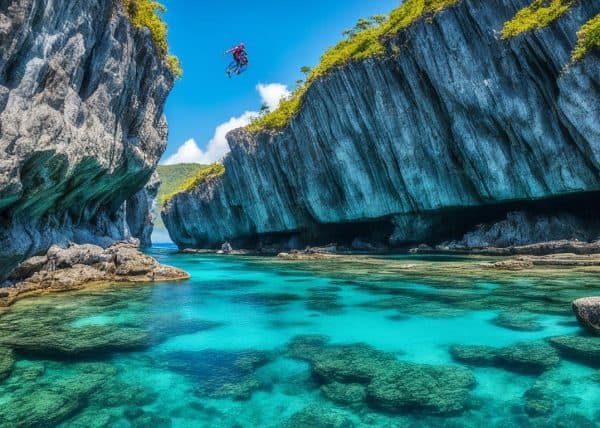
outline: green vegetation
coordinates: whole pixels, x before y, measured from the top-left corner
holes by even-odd
[[[145,27],[150,30],[153,40],[159,54],[163,56],[166,63],[173,74],[178,78],[182,76],[182,69],[179,60],[174,56],[168,54],[167,31],[167,26],[160,16],[167,10],[164,6],[158,2],[153,0],[122,0],[125,9],[134,27],[139,28]]]
[[[578,40],[575,48],[573,52],[572,59],[575,61],[579,60],[585,56],[590,50],[600,48],[600,13],[583,25],[577,34]]]
[[[158,166],[158,172],[162,182],[158,197],[159,206],[161,207],[173,197],[177,194],[190,190],[196,187],[201,183],[209,179],[217,177],[225,173],[224,165],[220,163],[215,163],[210,165],[187,164],[164,166]]]
[[[301,71],[307,75],[304,84],[295,89],[290,97],[282,101],[277,109],[256,119],[246,128],[251,132],[257,132],[265,129],[280,130],[286,126],[291,118],[300,110],[302,99],[308,88],[316,79],[325,75],[334,68],[351,62],[363,60],[370,57],[384,55],[386,51],[382,41],[406,28],[415,21],[423,16],[435,13],[459,1],[460,0],[406,0],[401,6],[396,9],[387,17],[377,15],[367,19],[360,19],[353,29],[347,30],[343,33],[347,38],[329,50],[322,56],[319,64],[315,68],[303,67]]]
[[[516,14],[514,18],[507,22],[502,29],[502,38],[507,39],[517,36],[525,32],[546,27],[567,12],[569,8],[573,5],[575,0],[534,0],[531,5],[522,9]],[[583,25],[577,34],[578,40],[575,48],[572,54],[572,60],[575,61],[582,59],[591,49],[596,49],[600,47],[600,13]]]
[[[160,165],[156,168],[161,180],[161,184],[158,193],[157,198],[161,207],[166,198],[166,195],[171,194],[181,187],[184,181],[198,173],[202,169],[206,167],[203,165],[192,163],[186,164]]]
[[[573,3],[573,0],[535,0],[530,5],[520,10],[511,21],[506,22],[502,30],[501,35],[504,39],[515,37],[525,32],[546,27],[565,13]]]

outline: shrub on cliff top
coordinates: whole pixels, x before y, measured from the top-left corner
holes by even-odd
[[[343,65],[353,61],[359,61],[370,57],[383,55],[386,51],[382,41],[386,38],[394,35],[425,15],[437,12],[459,1],[460,0],[406,0],[401,6],[391,12],[387,18],[375,16],[368,20],[363,19],[359,20],[355,28],[344,32],[348,37],[329,50],[322,56],[319,64],[311,70],[304,84],[296,89],[288,99],[282,101],[277,109],[256,119],[246,128],[252,132],[257,132],[265,129],[280,130],[286,126],[291,118],[300,110],[302,99],[308,88],[316,79],[325,75],[335,67]]]
[[[162,55],[167,65],[173,74],[178,78],[182,76],[182,69],[179,60],[174,55],[168,55],[167,28],[167,24],[162,20],[161,16],[167,9],[159,2],[152,0],[122,0],[125,9],[134,27],[139,28],[145,27],[149,29],[156,48],[160,55]]]
[[[215,178],[224,174],[225,169],[222,163],[216,163],[202,167],[195,173],[182,182],[179,187],[164,196],[159,202],[160,206],[162,206],[177,194],[191,190],[195,188],[200,184],[212,178]]]
[[[516,14],[514,18],[506,22],[502,30],[501,35],[504,39],[515,37],[525,32],[537,29],[544,28],[564,14],[570,7],[573,3],[573,0],[534,0],[530,5],[522,9]]]
[[[580,60],[582,58],[591,50],[600,48],[600,13],[583,25],[577,34],[578,40],[572,56],[574,61]]]

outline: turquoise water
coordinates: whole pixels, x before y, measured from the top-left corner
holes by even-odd
[[[131,287],[117,286],[24,299],[0,315],[0,426],[233,427],[278,426],[433,426],[600,426],[600,339],[585,336],[574,321],[568,303],[576,297],[598,293],[600,282],[597,272],[563,270],[522,273],[490,271],[478,266],[485,258],[442,258],[404,257],[293,262],[270,259],[177,254],[169,247],[156,247],[150,252],[162,262],[187,270],[193,277],[187,282]],[[558,337],[577,340],[576,345],[559,346],[548,339]]]

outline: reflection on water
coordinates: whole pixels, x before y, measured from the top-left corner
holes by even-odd
[[[174,254],[164,247],[152,250],[161,261],[190,271],[192,279],[184,283],[136,287],[111,287],[22,300],[0,315],[0,426],[130,427],[193,426],[320,426],[339,427],[362,426],[597,426],[600,422],[600,338],[584,336],[572,318],[569,302],[581,296],[599,293],[598,273],[584,270],[544,270],[529,272],[498,272],[480,267],[485,258],[425,258],[417,256],[296,262],[266,259]]]

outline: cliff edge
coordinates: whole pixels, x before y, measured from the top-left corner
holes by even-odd
[[[138,237],[144,244],[149,242],[148,217],[148,201],[157,186],[145,188],[166,145],[167,125],[162,109],[175,80],[166,59],[158,50],[148,29],[134,27],[120,0],[84,0],[75,2],[32,0],[0,1],[0,180],[0,279],[6,278],[11,271],[26,258],[45,253],[54,243],[64,248],[72,244],[92,243],[106,248],[116,241]]]
[[[458,238],[480,222],[500,220],[511,212],[525,210],[537,225],[536,212],[564,217],[594,209],[600,185],[600,53],[593,49],[577,62],[571,62],[578,30],[600,12],[600,3],[593,0],[576,1],[568,11],[545,27],[506,40],[501,37],[503,26],[531,2],[523,0],[463,0],[418,20],[384,41],[385,54],[336,67],[313,82],[307,89],[298,112],[282,130],[252,132],[242,128],[227,135],[232,152],[224,159],[225,173],[173,197],[163,208],[162,216],[174,241],[182,248],[207,248],[229,240],[239,246],[267,245],[274,241],[294,247],[322,241],[378,241],[393,246]],[[548,236],[554,239],[570,239],[562,236]]]

